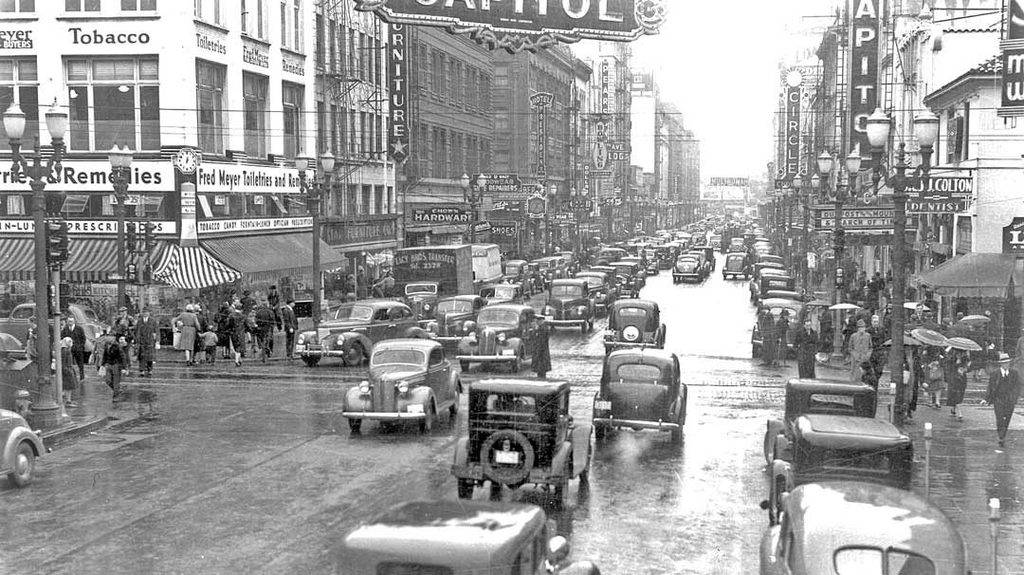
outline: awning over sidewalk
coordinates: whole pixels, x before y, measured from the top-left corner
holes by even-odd
[[[971,253],[950,260],[932,269],[918,275],[914,278],[917,285],[933,290],[940,295],[962,297],[1005,297],[1011,276],[1016,287],[1024,286],[1024,271],[1016,259],[1011,255],[992,253]]]
[[[109,275],[116,272],[117,254],[117,241],[112,239],[73,238],[69,240],[69,257],[62,270],[63,280],[73,283],[98,282],[106,282]],[[27,281],[34,279],[34,238],[0,238],[0,280],[6,281],[23,280]]]
[[[243,273],[247,281],[276,281],[279,277],[309,273],[312,269],[312,232],[205,239],[200,242],[210,253],[229,266]],[[320,239],[321,269],[326,270],[336,268],[345,261],[345,257],[336,251]]]
[[[0,280],[5,281],[32,280],[34,268],[33,255],[34,238],[1,238],[0,243]]]
[[[212,256],[203,247],[183,247],[175,245],[169,245],[155,266],[153,273],[155,278],[168,284],[181,289],[198,289],[230,283],[241,277],[241,273],[225,265]]]

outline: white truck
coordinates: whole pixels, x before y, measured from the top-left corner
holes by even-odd
[[[500,247],[495,244],[476,244],[472,246],[474,281],[474,286],[477,293],[484,285],[501,282],[503,276],[501,261]]]

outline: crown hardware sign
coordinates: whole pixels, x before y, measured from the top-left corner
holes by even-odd
[[[492,49],[501,48],[513,53],[524,50],[533,51],[554,46],[559,42],[572,43],[585,38],[626,42],[634,40],[645,34],[657,34],[666,18],[666,0],[355,0],[357,10],[374,12],[387,22],[442,27],[453,33],[467,33],[475,41]]]

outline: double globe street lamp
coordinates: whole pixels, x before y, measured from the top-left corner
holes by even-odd
[[[314,333],[319,333],[319,326],[321,318],[321,298],[322,286],[320,238],[321,234],[320,229],[321,210],[324,191],[330,189],[330,179],[336,164],[336,157],[332,154],[325,152],[319,158],[320,169],[311,183],[308,178],[307,172],[313,160],[304,156],[295,157],[295,165],[299,173],[300,183],[300,189],[306,194],[307,206],[312,222],[312,261],[313,297],[311,313]],[[354,273],[355,278],[359,275]]]
[[[832,290],[833,295],[832,300],[833,305],[842,303],[842,290],[845,283],[844,273],[842,267],[845,250],[845,231],[842,224],[844,202],[846,198],[844,191],[848,192],[851,197],[855,194],[855,186],[861,167],[862,159],[858,151],[854,150],[845,157],[844,166],[848,179],[846,187],[837,180],[834,191],[834,227],[833,240],[834,264]],[[817,166],[821,181],[822,198],[827,199],[830,194],[833,171],[836,167],[836,163],[830,153],[822,151],[817,158]],[[837,317],[833,324],[833,346],[834,354],[838,353],[842,346],[842,327],[838,310]]]
[[[32,405],[33,425],[48,429],[59,425],[61,409],[57,402],[51,374],[51,336],[48,321],[49,300],[45,229],[46,205],[45,188],[51,176],[60,171],[65,149],[64,138],[68,124],[68,113],[59,110],[56,101],[45,115],[45,123],[50,136],[52,153],[44,161],[37,138],[32,157],[26,158],[21,152],[21,145],[26,129],[26,116],[16,102],[3,113],[3,121],[12,153],[11,175],[17,181],[23,181],[27,178],[31,190],[35,248],[34,253],[34,290],[38,397]]]
[[[125,205],[128,198],[128,189],[130,180],[133,152],[126,146],[122,148],[115,144],[108,153],[108,159],[111,169],[109,178],[114,190],[115,206],[115,214],[117,221],[117,277],[116,306],[125,306],[126,272],[125,219]]]

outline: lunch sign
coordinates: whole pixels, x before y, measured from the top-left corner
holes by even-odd
[[[667,1],[661,0],[355,0],[356,10],[373,12],[387,22],[442,27],[454,33],[467,33],[475,41],[491,49],[502,48],[512,53],[524,50],[533,51],[554,46],[560,42],[573,43],[585,38],[618,41],[632,41],[645,34],[656,34],[665,20]]]

